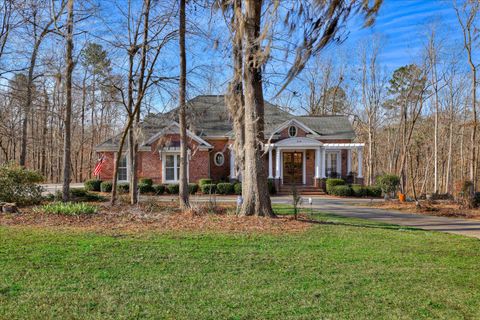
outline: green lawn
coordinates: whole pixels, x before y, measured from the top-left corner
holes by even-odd
[[[317,224],[305,233],[278,235],[233,235],[209,233],[153,234],[110,236],[80,232],[72,232],[13,227],[0,227],[0,319],[84,318],[89,319],[153,318],[182,319],[232,319],[407,318],[480,318],[480,241],[458,236],[386,226],[360,220],[337,218],[318,214],[317,219],[332,224]]]

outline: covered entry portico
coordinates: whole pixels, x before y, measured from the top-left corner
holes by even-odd
[[[306,185],[321,187],[321,180],[332,175],[334,170],[338,176],[346,177],[352,169],[352,150],[356,150],[358,163],[357,168],[357,178],[362,179],[362,155],[363,143],[325,143],[315,139],[307,137],[294,137],[267,144],[268,152],[268,175],[269,179],[275,179],[277,185],[289,184]],[[346,168],[342,169],[342,150],[346,150]],[[272,160],[275,156],[275,162]]]

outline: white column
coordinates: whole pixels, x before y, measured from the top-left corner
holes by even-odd
[[[346,175],[347,175],[352,171],[351,166],[352,154],[351,149],[348,149],[347,152],[347,171]]]
[[[269,171],[268,178],[271,179],[273,178],[272,159],[272,146],[269,146],[268,157],[268,169]]]
[[[318,179],[321,177],[321,158],[320,147],[318,147],[315,151],[315,178]]]
[[[321,168],[321,178],[326,178],[326,152],[324,146],[321,151],[321,163],[322,161]]]
[[[358,167],[358,173],[357,177],[359,178],[363,178],[362,166],[363,164],[363,149],[364,148],[360,147],[357,149]]]
[[[281,176],[280,169],[281,171],[280,158],[281,153],[280,149],[277,148],[276,151],[276,170],[275,177],[276,179],[280,179]]]
[[[233,148],[230,148],[230,179],[235,179],[237,178],[235,170],[235,154]]]
[[[302,184],[306,185],[306,154],[307,150],[304,150],[303,152],[302,169]]]

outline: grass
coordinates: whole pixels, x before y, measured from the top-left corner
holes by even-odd
[[[97,207],[86,203],[79,203],[69,202],[65,203],[59,202],[55,202],[53,203],[49,203],[36,208],[37,211],[48,214],[74,215],[87,214],[95,214],[97,211]]]
[[[108,236],[77,231],[63,232],[52,229],[37,229],[29,227],[0,227],[0,319],[80,318],[95,319],[149,318],[184,319],[292,319],[347,318],[351,319],[412,318],[480,318],[480,241],[466,237],[402,228],[354,219],[336,217],[323,214],[314,214],[314,218],[320,222],[304,233],[278,235],[206,233],[154,234]],[[278,212],[289,213],[287,207],[277,207]]]

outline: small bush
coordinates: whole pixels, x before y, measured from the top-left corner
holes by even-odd
[[[381,197],[382,193],[382,191],[380,187],[376,186],[368,186],[367,189],[367,195],[370,197]]]
[[[385,175],[381,175],[376,178],[376,185],[380,187],[384,194],[390,194],[396,191],[400,183],[400,179],[398,176],[389,174],[383,174]]]
[[[220,194],[226,195],[231,194],[233,194],[235,190],[234,187],[235,186],[231,183],[218,183],[216,186],[217,193]]]
[[[198,182],[199,187],[202,188],[203,185],[208,184],[212,184],[212,179],[200,179]]]
[[[352,195],[356,197],[363,197],[367,196],[368,193],[367,188],[361,185],[356,184],[352,184],[351,186],[352,190]]]
[[[120,183],[119,185],[118,183],[117,190],[121,193],[128,193],[129,191],[129,183]]]
[[[42,175],[36,171],[27,169],[24,168],[15,164],[5,164],[0,166],[0,202],[8,202],[15,203],[18,205],[27,205],[39,203],[42,199],[41,192],[42,194],[42,187],[36,184],[44,180],[43,179]]]
[[[326,190],[328,194],[332,194],[332,188],[339,185],[345,185],[345,181],[342,179],[333,178],[329,178],[327,179],[326,180]]]
[[[276,193],[276,189],[275,184],[273,179],[268,179],[268,188],[269,194],[274,194]]]
[[[190,194],[194,194],[198,192],[199,188],[199,185],[194,183],[189,183],[188,186],[189,192]]]
[[[138,185],[138,189],[141,194],[144,194],[154,192],[154,190],[153,186],[147,183],[141,182]]]
[[[70,200],[74,202],[104,201],[107,200],[103,196],[89,192],[86,189],[82,188],[74,188],[70,189]],[[61,192],[58,193],[60,194],[55,197],[60,200],[62,196]]]
[[[214,184],[205,184],[200,187],[202,192],[202,193],[207,194],[212,194],[216,193],[216,185]]]
[[[352,189],[350,186],[346,185],[337,185],[331,188],[331,194],[337,196],[351,196],[352,194]]]
[[[170,184],[166,186],[166,189],[167,193],[172,194],[178,194],[179,192],[179,185],[177,184]]]
[[[153,185],[152,187],[154,191],[155,195],[160,195],[164,194],[165,190],[165,185],[164,185],[158,184],[160,185]]]
[[[88,191],[94,191],[98,192],[101,191],[101,185],[102,181],[101,180],[93,179],[91,180],[89,180],[85,181],[84,186],[85,190]]]
[[[153,180],[149,178],[142,178],[139,180],[139,184],[142,184],[147,185],[151,187],[153,186]]]
[[[101,192],[105,192],[107,193],[112,191],[112,182],[110,181],[103,181],[102,183],[101,181],[100,190]]]
[[[98,211],[96,206],[83,203],[78,203],[68,202],[66,203],[58,202],[55,203],[47,204],[40,207],[36,209],[36,211],[48,214],[76,215],[85,214],[94,214]]]
[[[242,183],[238,182],[234,184],[234,193],[237,195],[242,195]]]

